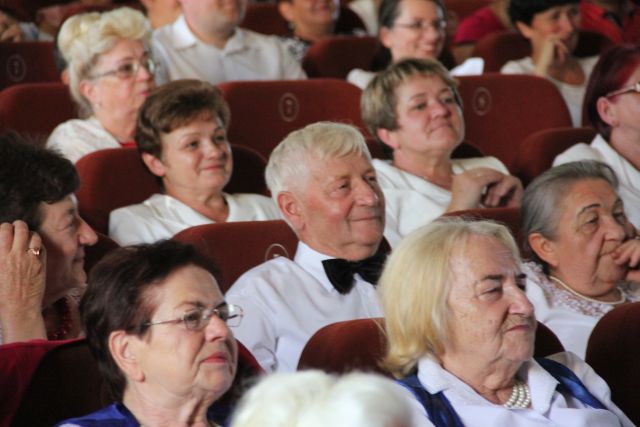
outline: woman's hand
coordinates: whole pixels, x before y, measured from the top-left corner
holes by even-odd
[[[628,281],[640,283],[640,241],[637,236],[622,243],[619,247],[615,249],[611,255],[614,262],[618,265],[627,267],[628,269],[627,275],[625,279]]]
[[[553,64],[558,65],[564,63],[571,53],[569,49],[564,42],[560,39],[558,35],[549,35],[543,43],[542,48],[535,64],[535,74],[542,77],[547,77],[549,74],[549,69]]]
[[[23,40],[23,36],[22,31],[17,20],[4,12],[0,11],[0,41],[5,42],[18,42]]]
[[[496,170],[489,168],[476,168],[453,176],[452,191],[452,198],[449,206],[447,212],[476,208],[482,204],[486,207],[497,207],[501,206],[514,207],[519,206],[522,199],[523,192],[523,188],[519,179],[513,176],[504,174]]]
[[[42,304],[45,288],[46,264],[46,253],[40,237],[37,233],[30,232],[26,223],[22,221],[16,221],[12,224],[8,223],[0,223],[0,322],[2,329],[4,343],[36,339],[46,339],[46,332],[42,315]]]

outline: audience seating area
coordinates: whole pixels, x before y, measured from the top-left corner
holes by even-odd
[[[218,84],[232,111],[228,137],[232,145],[234,171],[225,192],[269,194],[264,177],[268,156],[280,141],[291,132],[316,121],[337,121],[354,125],[362,131],[374,158],[383,158],[382,149],[365,128],[360,112],[361,89],[344,80],[353,68],[370,69],[379,41],[373,36],[338,35],[311,45],[301,64],[310,79],[291,81],[239,81]],[[485,74],[458,77],[460,94],[463,99],[466,137],[452,157],[496,156],[525,186],[551,166],[555,156],[577,143],[590,143],[597,131],[591,127],[572,128],[570,113],[558,89],[547,79],[526,75],[501,75],[498,70],[508,61],[530,55],[529,41],[516,32],[505,32],[487,36],[475,45],[473,55],[485,59]],[[62,341],[38,341],[0,346],[0,426],[50,426],[63,419],[94,411],[111,401],[85,339]],[[31,41],[18,43],[0,42],[0,131],[13,130],[32,137],[35,143],[43,144],[47,136],[59,124],[79,116],[77,109],[56,67],[53,42]],[[119,245],[108,237],[109,214],[113,209],[140,202],[162,189],[160,181],[146,169],[136,148],[100,150],[84,157],[75,164],[82,184],[76,194],[80,214],[98,233],[98,244],[86,248],[85,271],[89,271],[104,255]],[[216,266],[212,270],[224,294],[246,270],[278,256],[293,258],[299,238],[283,220],[272,221],[217,223],[188,228],[172,238],[192,245]],[[632,420],[640,425],[640,375],[636,369],[640,355],[640,302],[620,305],[600,319],[589,340],[586,360],[612,389],[612,399]],[[390,376],[379,364],[386,346],[382,317],[338,322],[320,329],[307,341],[297,369],[317,369],[340,374],[360,369]],[[291,35],[291,27],[279,14],[276,3],[250,3],[241,26],[260,33],[279,36]],[[522,240],[519,207],[463,210],[445,215],[500,221],[509,227],[519,244]],[[55,4],[56,0],[6,0],[0,6],[22,20],[33,20],[39,7]],[[564,350],[556,335],[540,322],[536,332],[535,356],[543,357]],[[613,43],[599,34],[582,30],[576,54],[582,57],[599,54]],[[458,21],[486,4],[491,0],[444,0],[452,19]],[[335,34],[349,34],[366,28],[359,16],[343,3]],[[249,351],[240,344],[239,376],[256,376],[263,371]],[[99,6],[83,6],[73,11],[102,10]]]

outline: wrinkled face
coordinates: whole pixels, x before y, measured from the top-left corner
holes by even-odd
[[[391,28],[383,27],[380,31],[380,42],[391,51],[392,61],[395,62],[407,58],[430,59],[437,59],[443,48],[446,35],[446,18],[440,8],[433,2],[429,0],[402,0],[399,5],[399,14]]]
[[[298,219],[294,225],[305,243],[324,254],[347,259],[360,259],[351,255],[366,247],[373,248],[374,253],[381,240],[384,227],[384,198],[376,178],[375,170],[367,158],[357,154],[351,154],[346,156],[326,159],[311,158],[308,162],[309,168],[305,183],[300,184],[302,188],[297,192],[296,207],[299,211]]]
[[[625,216],[623,203],[614,190],[605,180],[594,179],[576,182],[566,191],[566,195],[559,208],[559,214],[556,226],[556,236],[551,242],[554,254],[552,259],[546,260],[550,266],[550,272],[584,295],[596,297],[609,293],[627,273],[627,267],[616,265],[610,254],[625,241],[633,236],[633,228]]]
[[[460,143],[464,136],[464,125],[461,108],[457,103],[451,89],[439,76],[416,75],[411,79],[400,85],[396,90],[397,103],[396,107],[397,129],[390,132],[389,143],[396,153],[401,151],[412,154],[422,154],[432,152],[452,152]]]
[[[116,118],[127,115],[133,112],[137,112],[149,93],[155,86],[153,75],[145,66],[140,66],[135,74],[125,78],[121,78],[116,75],[108,75],[87,81],[84,92],[92,107],[94,113],[108,114]],[[140,64],[150,56],[145,50],[142,42],[136,40],[122,39],[115,44],[110,50],[98,56],[97,61],[91,72],[91,76],[97,76],[135,64]]]
[[[247,2],[244,0],[179,0],[181,4],[184,15],[190,27],[195,27],[195,31],[207,32],[216,31],[220,32],[233,31],[243,20]]]
[[[322,28],[326,29],[327,35],[331,35],[334,23],[338,20],[338,2],[335,0],[288,0],[287,15],[285,18],[293,24],[295,32],[301,34],[305,34],[311,32],[315,32],[317,28]]]
[[[447,303],[450,311],[451,329],[451,339],[445,343],[445,353],[442,358],[445,368],[449,359],[461,355],[465,359],[474,360],[481,364],[500,359],[516,362],[523,362],[532,356],[536,324],[532,306],[524,292],[524,278],[521,273],[518,263],[509,249],[496,238],[476,235],[470,237],[468,241],[453,254],[451,265],[452,275]]]
[[[235,375],[237,360],[237,344],[229,327],[218,317],[213,315],[203,330],[188,330],[182,322],[153,325],[145,335],[132,341],[139,366],[144,375],[144,382],[150,387],[179,396],[206,396],[213,401],[229,389]],[[205,269],[192,265],[188,265],[172,272],[161,284],[150,289],[147,296],[157,307],[151,317],[151,323],[181,318],[187,312],[196,308],[209,308],[218,306],[224,299],[214,278]]]
[[[50,204],[42,202],[40,206],[41,223],[38,230],[47,252],[46,290],[45,297],[45,304],[54,302],[65,294],[69,289],[83,285],[87,278],[84,269],[85,246],[90,246],[96,243],[98,237],[88,224],[79,216],[75,200],[70,194],[60,201]]]
[[[162,150],[161,159],[155,158],[145,160],[151,171],[162,178],[166,193],[173,196],[189,193],[220,193],[231,177],[233,165],[230,146],[226,136],[226,130],[222,122],[218,117],[211,119],[205,116],[195,119],[190,123],[161,136]]]
[[[567,46],[569,52],[573,52],[577,46],[578,38],[578,31],[580,23],[580,15],[579,4],[571,4],[553,7],[534,15],[530,27],[518,22],[518,27],[521,31],[523,35],[531,41],[533,50],[538,51],[549,36],[558,39]]]
[[[640,136],[640,123],[637,118],[640,117],[640,93],[634,91],[630,91],[606,99],[608,105],[610,118],[605,120],[616,132],[635,140],[636,135]],[[621,85],[619,89],[631,87],[640,81],[640,66],[638,66],[625,82]],[[611,140],[610,143],[615,146],[617,141]]]

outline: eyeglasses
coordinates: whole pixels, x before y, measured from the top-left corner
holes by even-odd
[[[640,93],[640,82],[638,82],[634,84],[611,92],[605,95],[605,98],[609,98],[615,96],[632,92]]]
[[[421,31],[419,32],[425,31],[428,29],[433,29],[437,31],[440,31],[445,29],[447,25],[446,21],[439,19],[431,22],[421,21],[415,21],[411,23],[394,23],[393,26],[396,27],[406,28],[416,32]]]
[[[90,79],[97,79],[109,76],[115,76],[122,80],[126,80],[136,76],[141,67],[144,67],[149,73],[153,75],[159,65],[154,60],[148,57],[143,58],[143,59],[122,63],[115,69],[91,76]]]
[[[141,325],[146,327],[155,325],[173,323],[178,323],[183,322],[187,330],[200,331],[207,326],[211,317],[215,315],[221,320],[231,327],[235,327],[239,325],[243,316],[243,311],[240,306],[232,304],[227,304],[226,302],[212,308],[197,308],[189,311],[179,318],[171,320],[151,322],[142,323]]]

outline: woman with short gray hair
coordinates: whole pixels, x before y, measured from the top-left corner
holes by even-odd
[[[69,120],[56,128],[47,141],[48,146],[56,149],[73,162],[91,152],[103,149],[132,145],[138,111],[149,92],[155,86],[154,79],[155,63],[150,56],[149,42],[150,26],[143,14],[130,8],[120,8],[102,13],[94,12],[75,15],[64,22],[58,37],[58,46],[67,65],[70,92],[79,109],[80,119]]]
[[[636,269],[640,260],[640,242],[636,238],[636,231],[625,215],[623,203],[617,192],[618,181],[612,169],[603,163],[591,161],[569,163],[552,168],[535,179],[525,190],[522,209],[522,233],[525,238],[523,246],[533,262],[524,263],[523,269],[527,275],[527,295],[534,305],[537,318],[554,331],[566,349],[584,358],[588,339],[594,326],[603,315],[619,304],[640,300],[640,272]]]

